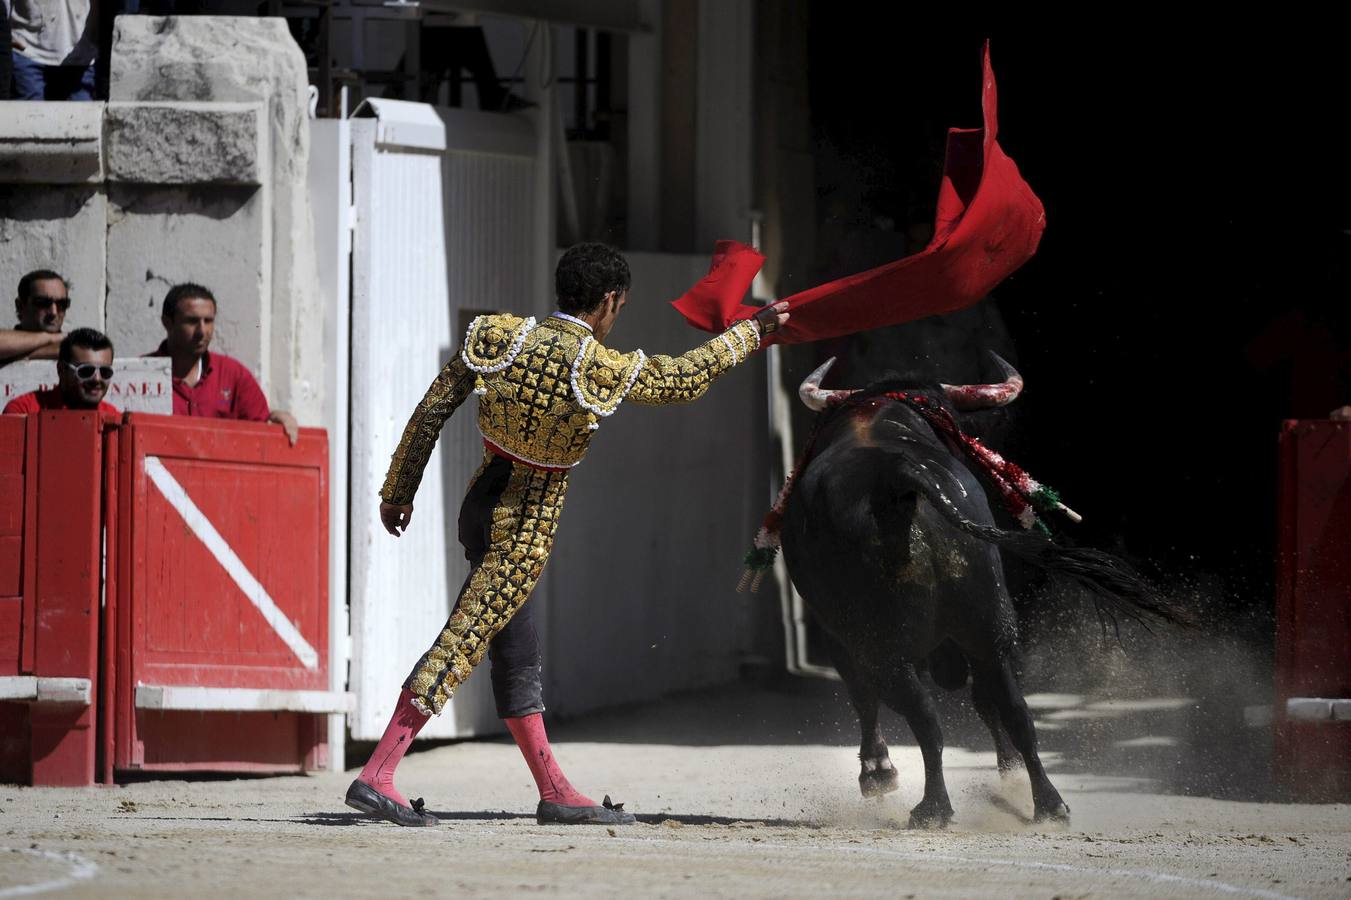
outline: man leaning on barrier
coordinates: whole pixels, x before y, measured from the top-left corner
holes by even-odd
[[[114,373],[112,342],[102,333],[90,328],[80,328],[70,333],[60,342],[57,361],[58,384],[55,388],[30,392],[17,397],[4,407],[3,414],[27,414],[47,410],[96,410],[114,416],[121,415],[117,409],[103,400]]]
[[[297,442],[299,425],[289,411],[271,410],[259,385],[243,363],[227,355],[209,351],[214,332],[217,304],[213,293],[201,284],[183,283],[170,288],[164,300],[161,320],[167,337],[149,357],[168,357],[172,359],[173,414],[177,415],[277,423],[281,425],[291,446]]]
[[[64,319],[71,302],[67,283],[61,275],[52,270],[40,269],[25,274],[20,280],[14,302],[17,323],[14,329],[0,329],[0,365],[27,359],[55,359],[62,339]]]

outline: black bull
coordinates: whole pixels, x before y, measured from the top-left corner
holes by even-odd
[[[911,826],[945,826],[953,814],[942,771],[943,736],[934,705],[918,673],[927,667],[941,687],[964,686],[969,670],[974,707],[993,738],[1001,774],[1022,761],[1030,778],[1036,820],[1068,820],[1069,810],[1039,761],[1034,725],[1014,671],[1017,623],[1004,578],[1001,548],[1085,586],[1100,603],[1132,616],[1143,613],[1172,618],[1124,563],[1100,551],[1062,547],[1035,533],[998,528],[981,482],[912,405],[883,396],[892,384],[857,393],[821,413],[810,458],[798,474],[781,526],[782,549],[791,579],[825,632],[831,655],[861,722],[860,787],[866,797],[896,790],[897,780],[878,721],[879,701],[905,717],[922,751],[925,774],[924,797],[911,813]],[[924,391],[936,403],[946,403],[942,390]],[[995,402],[1016,398],[1016,388]]]

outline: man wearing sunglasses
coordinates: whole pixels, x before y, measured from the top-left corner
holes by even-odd
[[[0,365],[24,359],[55,359],[61,342],[64,319],[71,302],[67,284],[61,275],[51,270],[39,269],[26,274],[20,280],[15,301],[17,324],[14,329],[0,329]]]
[[[56,388],[31,392],[18,396],[4,407],[3,414],[26,414],[46,410],[96,410],[115,416],[121,415],[117,409],[103,400],[114,372],[112,342],[101,332],[88,328],[80,328],[67,335],[60,343],[57,365],[58,373],[58,384]]]

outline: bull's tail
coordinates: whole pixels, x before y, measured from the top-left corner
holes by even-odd
[[[1126,562],[1112,554],[1096,549],[1064,546],[1035,531],[1009,530],[972,521],[963,514],[951,496],[964,494],[965,490],[950,473],[927,466],[907,466],[900,474],[904,481],[928,501],[955,527],[967,534],[998,547],[1052,574],[1067,578],[1089,590],[1100,613],[1113,618],[1118,614],[1132,618],[1148,628],[1151,621],[1187,625],[1190,617],[1163,599],[1153,587]]]

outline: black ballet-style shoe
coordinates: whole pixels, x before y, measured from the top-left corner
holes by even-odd
[[[423,798],[414,799],[409,808],[384,795],[358,779],[353,781],[346,794],[346,805],[362,812],[382,818],[404,827],[426,827],[438,824],[438,818],[424,811]]]
[[[611,798],[606,795],[601,806],[567,806],[541,800],[537,808],[537,823],[541,825],[550,824],[579,824],[620,825],[633,824],[636,820],[632,814],[623,811],[623,803],[612,803]]]

